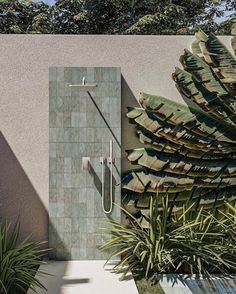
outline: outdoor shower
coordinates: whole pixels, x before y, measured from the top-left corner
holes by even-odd
[[[49,72],[49,219],[50,223],[49,230],[49,242],[50,248],[55,248],[50,253],[50,258],[64,260],[102,260],[107,258],[110,253],[101,251],[98,249],[107,237],[96,233],[100,232],[101,224],[109,218],[120,222],[121,216],[121,209],[112,203],[121,204],[121,188],[120,184],[121,170],[121,72],[119,67],[74,67],[50,67]]]
[[[102,207],[104,213],[109,215],[112,211],[113,205],[112,206],[113,198],[113,165],[114,161],[113,152],[113,142],[114,141],[110,140],[109,145],[109,156],[108,158],[104,157],[100,157],[101,169],[102,169],[101,184]],[[94,90],[97,86],[96,84],[86,84],[86,80],[84,76],[82,79],[82,84],[70,84],[69,87],[74,87],[79,91],[86,91],[89,95],[91,97],[90,91]],[[106,163],[108,163],[110,167],[110,188],[109,195],[108,199],[107,199],[105,191],[105,169]],[[90,164],[90,158],[88,157],[83,157],[82,160],[82,169],[84,170],[88,170],[89,172]],[[93,99],[92,100],[94,103]]]

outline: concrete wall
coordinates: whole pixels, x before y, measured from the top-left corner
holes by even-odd
[[[93,67],[106,66],[120,67],[122,75],[122,102],[123,118],[122,122],[126,127],[125,109],[127,105],[137,105],[137,100],[141,91],[161,95],[177,101],[182,101],[171,79],[171,75],[184,48],[189,48],[193,37],[177,36],[77,36],[69,35],[65,36],[55,35],[0,35],[0,126],[1,130],[0,143],[0,216],[13,220],[20,214],[23,229],[22,236],[33,231],[34,239],[47,239],[48,232],[47,221],[49,179],[48,156],[48,109],[49,105],[48,96],[48,69],[53,66],[74,67]],[[122,147],[127,148],[136,146],[137,142],[128,138],[133,138],[134,132],[132,128],[124,127],[122,137]],[[224,37],[223,41],[229,46],[230,37]]]

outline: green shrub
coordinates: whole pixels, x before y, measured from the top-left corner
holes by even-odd
[[[29,237],[22,242],[19,241],[19,233],[20,227],[19,223],[15,224],[11,232],[11,224],[5,223],[0,225],[0,294],[20,294],[26,293],[29,288],[36,292],[35,289],[37,287],[47,290],[42,284],[35,276],[39,266],[46,263],[42,261],[42,258],[45,254],[47,250],[40,249],[42,244],[46,242],[29,242]],[[38,274],[46,274],[39,271],[38,270]]]
[[[113,220],[108,220],[109,228],[103,228],[112,238],[99,248],[104,250],[111,249],[112,253],[108,259],[108,261],[118,255],[122,258],[113,268],[115,272],[123,272],[121,279],[125,277],[130,270],[135,275],[150,277],[156,274],[165,273],[175,273],[204,274],[208,276],[214,273],[231,273],[236,271],[236,228],[235,217],[236,211],[234,207],[227,203],[227,212],[219,211],[217,217],[211,212],[201,209],[195,213],[193,210],[193,205],[186,207],[185,205],[179,215],[170,215],[170,211],[168,207],[168,198],[164,197],[162,203],[162,207],[158,209],[158,196],[151,199],[150,209],[148,217],[145,217],[147,222],[147,228],[143,227],[129,212],[122,208],[123,211],[130,220],[130,224],[129,228]]]

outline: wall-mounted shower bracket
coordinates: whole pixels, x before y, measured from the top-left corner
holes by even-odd
[[[101,164],[105,164],[106,160],[106,157],[100,157],[100,162]]]
[[[114,165],[115,161],[115,158],[114,157],[112,158],[113,157],[108,157],[107,160],[109,164],[113,163]]]
[[[97,86],[97,84],[86,84],[86,80],[84,76],[82,79],[82,83],[80,84],[70,84],[69,87],[71,87],[75,88],[79,91],[93,91]]]
[[[113,142],[114,141],[110,140],[109,145],[109,152],[108,163],[111,164],[111,163],[114,164],[115,162],[115,158],[113,156]]]

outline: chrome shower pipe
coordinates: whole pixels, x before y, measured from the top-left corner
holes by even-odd
[[[108,162],[110,166],[110,192],[109,194],[110,198],[109,196],[110,203],[110,207],[108,211],[106,211],[104,212],[108,214],[112,212],[113,204],[113,166],[114,162],[113,151],[113,142],[114,141],[110,140],[109,145],[110,154],[109,155]]]
[[[113,153],[113,142],[114,141],[110,140],[109,145],[109,156],[107,159],[108,162],[110,166],[110,182],[109,201],[109,209],[106,209],[105,204],[106,200],[105,189],[105,169],[106,157],[100,157],[100,161],[102,168],[101,182],[102,186],[101,185],[102,193],[102,207],[103,211],[105,214],[109,214],[112,212],[113,204],[113,166],[114,162]]]
[[[100,161],[102,169],[101,182],[101,186],[102,202],[102,208],[105,213],[105,208],[104,204],[105,200],[105,185],[104,187],[105,183],[105,168],[106,158],[104,157],[100,157]]]

